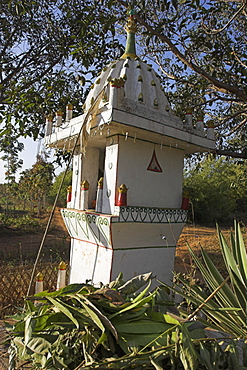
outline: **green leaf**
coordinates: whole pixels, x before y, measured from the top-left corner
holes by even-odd
[[[152,272],[144,274],[142,274],[137,276],[130,280],[120,287],[118,289],[119,292],[123,294],[129,295],[137,291],[138,290],[150,280],[152,276]]]
[[[93,304],[89,301],[88,300],[84,302],[83,302],[82,298],[81,300],[79,293],[78,295],[75,295],[74,298],[78,300],[80,303],[85,309],[92,320],[99,328],[102,332],[102,334],[105,330],[105,328],[101,321],[99,317],[95,312],[95,311],[100,314],[101,317],[104,316],[95,306],[94,309],[94,310],[89,307],[90,305],[92,308]],[[106,316],[105,319],[107,319]]]
[[[109,287],[111,289],[117,289],[125,283],[123,280],[123,274],[121,271],[115,281],[110,282]]]
[[[180,328],[181,330],[182,344],[180,347],[180,358],[184,368],[189,370],[196,369],[198,364],[198,359],[193,343],[189,334],[188,330],[184,324],[182,324]]]
[[[113,314],[109,316],[109,319],[111,319],[116,316],[119,315],[124,312],[131,310],[135,308],[138,308],[143,306],[147,303],[151,301],[155,295],[155,292],[153,292],[153,293],[139,301],[132,304],[131,302],[127,307],[126,307]]]
[[[103,334],[105,329],[101,322],[103,322],[106,326],[112,333],[116,339],[118,339],[118,335],[115,328],[112,324],[110,320],[94,305],[85,297],[79,294],[77,294],[74,298],[78,299],[85,308],[90,316],[97,326],[101,329]],[[82,301],[84,300],[85,302]]]
[[[47,353],[51,346],[51,343],[46,340],[45,339],[40,337],[35,337],[37,338],[32,338],[28,343],[28,348],[34,352],[38,354],[42,354],[43,355]]]
[[[239,267],[240,273],[243,279],[246,287],[247,285],[247,256],[246,249],[244,243],[243,237],[241,231],[240,224],[235,221],[235,234],[236,246],[237,254],[236,252],[237,257],[238,257],[236,261]]]
[[[139,295],[131,301],[133,302],[131,303],[134,303],[140,301],[141,301],[141,300],[147,293],[151,285],[151,280],[149,280],[147,287],[141,291]]]
[[[159,334],[171,329],[174,325],[167,323],[163,322],[157,322],[147,318],[148,319],[141,319],[137,321],[132,322],[128,322],[114,321],[114,324],[118,332],[124,333],[141,334]]]
[[[41,297],[45,298],[48,297],[52,297],[63,296],[68,294],[75,293],[80,291],[80,292],[82,295],[84,290],[85,294],[88,294],[88,290],[85,284],[70,284],[65,287],[53,292],[44,291],[36,294],[35,293],[34,297]],[[94,288],[93,290],[95,290]]]
[[[24,339],[24,343],[27,344],[31,338],[36,324],[36,320],[37,319],[33,318],[33,314],[28,314],[25,320],[25,326]]]
[[[226,267],[230,275],[230,273],[232,269],[239,278],[240,279],[242,279],[236,260],[235,260],[231,251],[227,244],[227,243],[222,233],[218,227],[218,234],[221,248],[223,257],[225,262]]]
[[[134,309],[130,311],[125,312],[119,315],[119,320],[124,321],[133,321],[138,320],[142,317],[143,317],[148,308],[149,307],[141,307],[143,308]]]
[[[247,311],[247,300],[246,287],[234,272],[235,271],[231,271],[232,279],[232,287],[235,293],[239,303],[239,310],[243,310],[243,314],[245,314]]]
[[[29,360],[30,358],[26,351],[26,346],[23,341],[23,337],[17,337],[13,338],[13,343],[16,348],[18,357],[23,360]]]
[[[127,349],[130,347],[145,347],[146,349],[150,349],[153,345],[166,346],[167,344],[167,333],[162,333],[159,335],[155,334],[157,333],[152,334],[152,333],[140,335],[138,334],[125,333],[121,333],[121,336],[119,336],[119,344],[121,347],[125,352],[126,353],[131,352]]]
[[[233,310],[231,315],[224,311],[222,312],[218,309],[223,306],[221,306],[212,299],[206,303],[202,309],[202,310],[208,317],[208,319],[212,321],[214,325],[212,327],[215,329],[223,331],[228,331],[235,335],[241,336],[245,336],[245,332],[243,322],[241,318],[239,318],[238,314],[235,314]],[[176,292],[184,297],[194,304],[197,307],[204,302],[207,297],[205,293],[199,290],[197,286],[190,285],[187,280],[183,279],[182,276],[179,276],[179,281],[183,284],[187,291],[187,293],[182,293],[180,289],[170,288],[175,292]],[[198,317],[197,319],[203,323],[206,324],[208,323],[204,320]],[[210,327],[210,321],[208,324]],[[238,303],[236,306],[238,307]]]
[[[79,330],[79,324],[77,320],[74,317],[68,308],[61,301],[57,299],[53,299],[52,297],[47,297],[47,298],[56,308],[67,316],[75,325]]]
[[[200,347],[200,360],[201,364],[205,365],[208,370],[214,370],[214,369],[211,363],[211,359],[210,354],[208,350],[205,346],[203,342],[201,342],[199,343]]]
[[[224,279],[207,254],[202,247],[201,250],[202,254],[206,267],[206,268],[202,265],[197,257],[193,252],[189,246],[190,252],[192,255],[206,282],[212,293],[216,289],[224,280]],[[213,297],[218,300],[218,302],[222,305],[232,306],[237,307],[238,303],[233,293],[228,284],[224,284],[224,286],[217,293],[217,295]]]

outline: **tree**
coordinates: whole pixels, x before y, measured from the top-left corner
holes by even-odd
[[[21,168],[23,163],[22,159],[19,159],[19,152],[23,151],[24,145],[16,140],[13,136],[9,135],[5,135],[2,141],[2,145],[3,153],[0,159],[5,162],[4,166],[6,170],[5,173],[6,186],[3,187],[5,196],[5,210],[8,214],[9,204],[11,204],[10,195],[16,195],[18,191],[16,181],[16,175],[17,171]]]
[[[216,220],[220,222],[225,222],[234,216],[241,217],[246,217],[242,212],[241,206],[246,207],[247,191],[246,177],[247,171],[246,164],[240,163],[235,160],[222,157],[220,159],[216,159],[211,155],[196,166],[189,169],[185,172],[184,186],[189,193],[195,220],[201,223],[212,223]]]
[[[63,182],[63,185],[60,192],[57,205],[62,207],[66,207],[67,191],[68,185],[69,187],[72,183],[72,170],[69,170],[67,173]],[[54,201],[59,188],[64,172],[61,172],[55,179],[55,180],[50,189],[49,194],[49,199],[51,202],[55,202]]]
[[[4,161],[5,163],[4,167],[6,168],[5,177],[6,180],[9,185],[11,184],[15,184],[15,177],[17,170],[21,168],[23,163],[24,162],[20,159],[19,158],[19,152],[23,150],[25,148],[24,147],[23,143],[20,143],[13,138],[9,136],[6,135],[2,141],[3,145],[4,143],[3,150],[3,154],[0,159]]]
[[[54,174],[54,169],[53,165],[40,156],[37,156],[36,162],[31,169],[28,169],[22,172],[20,177],[19,184],[19,193],[24,202],[28,201],[30,202],[31,210],[34,210],[34,203],[37,207],[37,212],[40,216],[41,209],[46,207],[46,197],[49,192],[51,187]]]
[[[188,105],[194,109],[196,114],[205,114],[205,121],[213,120],[219,133],[218,148],[228,147],[232,150],[245,151],[247,99],[246,83],[247,79],[246,63],[247,53],[245,36],[246,24],[246,1],[160,0],[151,1],[145,0],[128,1],[118,0],[113,1],[105,0],[98,1],[74,0],[72,2],[16,0],[11,2],[4,0],[1,6],[3,24],[0,35],[2,48],[0,54],[3,66],[1,74],[1,113],[4,124],[3,133],[12,131],[14,123],[17,135],[29,135],[35,138],[42,130],[45,115],[70,101],[76,106],[76,112],[80,112],[86,91],[77,84],[75,77],[83,84],[98,72],[108,61],[122,54],[121,42],[115,40],[115,28],[121,33],[126,19],[125,10],[134,6],[139,27],[138,42],[140,56],[150,58],[159,65],[162,81],[176,114],[183,118]]]
[[[75,105],[76,112],[81,112],[85,92],[83,86],[88,79],[103,67],[109,58],[114,58],[114,53],[110,52],[118,47],[118,43],[114,38],[114,29],[112,25],[116,18],[99,2],[83,0],[62,1],[50,0],[35,1],[27,0],[2,0],[0,7],[1,17],[0,40],[0,58],[1,62],[0,77],[0,139],[6,135],[25,136],[30,136],[36,139],[42,132],[46,115],[57,110],[70,102]],[[4,151],[4,146],[1,139],[0,148]],[[82,84],[79,85],[76,76]]]
[[[246,134],[247,91],[246,87],[247,75],[246,65],[247,47],[245,37],[245,31],[247,23],[246,16],[246,2],[226,1],[171,1],[167,0],[151,3],[147,1],[138,2],[136,19],[141,26],[141,42],[145,54],[157,62],[163,75],[163,79],[166,89],[170,89],[169,96],[177,114],[183,116],[188,106],[193,107],[197,114],[205,113],[207,122],[212,119],[219,133],[218,147],[230,146],[230,149],[236,149],[246,150],[245,138]],[[126,5],[124,1],[118,0],[121,4]]]

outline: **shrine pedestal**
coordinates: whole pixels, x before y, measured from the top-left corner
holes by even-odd
[[[90,281],[96,284],[102,283],[106,284],[113,280],[122,272],[125,280],[146,272],[151,272],[159,279],[167,283],[171,282],[174,263],[176,243],[187,219],[187,211],[179,209],[169,209],[126,206],[122,207],[116,207],[116,215],[97,214],[89,211],[81,211],[70,209],[61,209],[62,216],[71,238],[70,277],[70,283],[79,283]]]

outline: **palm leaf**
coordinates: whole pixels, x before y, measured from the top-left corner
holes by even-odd
[[[227,283],[223,285],[223,286],[214,297],[218,302],[219,302],[220,306],[227,306],[238,307],[239,305],[238,301],[234,293]],[[209,286],[210,290],[216,289],[224,280],[224,279],[215,266],[207,254],[203,249],[201,249],[203,258],[209,272],[210,273],[211,273],[215,280],[215,282],[214,286]],[[245,322],[245,315],[241,315],[243,321],[242,324]]]
[[[243,237],[241,231],[240,224],[235,221],[235,238],[236,244],[235,242],[237,253],[237,264],[238,264],[241,276],[243,278],[245,286],[247,286],[247,255],[244,243]]]
[[[229,273],[229,275],[231,270],[235,272],[236,275],[242,280],[241,274],[239,270],[237,261],[234,258],[234,256],[227,244],[227,243],[220,229],[218,227],[218,235],[220,243],[222,254],[225,264],[226,267]],[[236,254],[238,257],[237,248],[236,250]]]
[[[106,330],[102,323],[103,322],[107,328],[111,331],[115,338],[118,339],[118,335],[116,330],[109,319],[91,302],[85,297],[84,296],[80,294],[76,294],[75,297],[81,303],[97,326],[101,329],[102,333]]]

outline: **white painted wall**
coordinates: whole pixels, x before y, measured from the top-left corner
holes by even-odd
[[[184,226],[184,223],[149,223],[127,222],[121,223],[112,223],[111,226],[112,241],[113,249],[119,249],[139,247],[148,247],[152,246],[167,247],[175,246],[177,241]]]
[[[73,166],[72,185],[72,193],[71,204],[71,208],[79,209],[80,205],[80,193],[81,181],[82,161],[83,154],[79,153],[77,154],[75,154],[73,158]]]
[[[127,205],[136,205],[148,207],[177,208],[181,208],[182,192],[183,162],[184,154],[182,150],[168,147],[155,145],[151,143],[137,140],[134,142],[133,138],[126,139],[120,136],[119,141],[118,168],[117,175],[117,187],[123,183],[129,188],[127,196]],[[156,153],[157,159],[161,167],[163,172],[155,172],[147,170],[153,154],[154,148]]]
[[[137,275],[149,272],[153,272],[153,275],[163,282],[171,285],[173,273],[172,272],[174,267],[175,251],[175,247],[171,248],[155,249],[136,249],[125,251],[114,251],[114,256],[111,275],[111,281],[115,279],[121,271],[123,274],[124,281],[130,279]]]
[[[112,250],[95,244],[80,240],[71,238],[71,243],[70,266],[70,277],[69,282],[70,284],[77,283],[84,283],[88,280],[92,280],[94,284],[99,284],[97,283],[103,282],[104,284],[109,283],[110,279],[111,268],[112,262]]]
[[[99,165],[99,148],[93,147],[91,147],[87,146],[85,154],[82,159],[82,163],[81,182],[85,181],[86,179],[89,183],[89,209],[92,208],[91,205],[93,200],[96,200],[97,183],[98,179]]]
[[[104,178],[103,191],[103,196],[102,213],[109,214],[113,214],[114,212],[115,203],[116,187],[116,181],[118,162],[118,144],[114,144],[106,147],[105,160]]]

